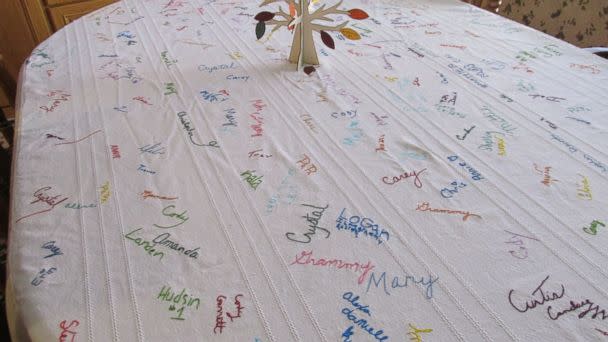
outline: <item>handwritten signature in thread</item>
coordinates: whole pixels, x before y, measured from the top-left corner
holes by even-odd
[[[408,335],[412,336],[410,338],[411,341],[422,342],[422,337],[419,335],[422,333],[430,333],[434,330],[432,329],[419,329],[414,326],[415,325],[409,324],[409,329],[408,334]]]
[[[605,336],[608,336],[608,332],[602,330],[597,328],[594,329],[599,332]]]
[[[78,139],[74,141],[63,142],[61,143],[56,143],[55,145],[73,144],[77,143],[86,139],[97,133],[101,132],[101,130],[97,130],[89,134],[82,138]]]
[[[46,133],[46,137],[47,139],[52,138],[54,138],[60,140],[64,140],[66,139],[52,134]]]
[[[518,259],[526,259],[528,256],[528,249],[524,245],[524,240],[521,238],[526,238],[531,240],[540,241],[538,239],[520,234],[514,233],[507,230],[503,230],[506,232],[512,234],[511,238],[504,243],[513,244],[519,247],[519,251],[511,250],[509,252],[512,256]]]
[[[71,95],[63,91],[59,90],[57,91],[52,91],[46,96],[51,99],[52,103],[51,103],[50,107],[46,106],[40,106],[39,108],[44,110],[46,113],[51,112],[52,112],[63,102],[68,101]]]
[[[543,176],[543,181],[540,182],[546,186],[550,186],[553,182],[558,182],[558,180],[553,178],[550,173],[552,167],[548,166],[543,168],[545,169],[543,170],[539,169],[538,165],[534,163],[534,168],[536,172],[542,176]]]
[[[214,334],[218,334],[217,333],[218,328],[220,335],[226,327],[226,321],[224,320],[223,313],[225,313],[228,318],[230,318],[230,322],[233,322],[233,319],[242,317],[240,316],[244,308],[241,304],[239,299],[245,295],[241,294],[237,294],[234,298],[234,304],[236,308],[237,312],[236,314],[232,314],[229,312],[224,312],[223,308],[224,301],[228,298],[223,295],[219,295],[216,299],[217,314],[216,317],[216,324],[213,330]]]
[[[312,210],[312,213],[307,213],[306,216],[302,216],[302,218],[305,218],[307,222],[309,227],[308,232],[302,234],[306,237],[305,241],[298,239],[293,237],[297,237],[297,233],[289,232],[285,234],[288,239],[295,242],[302,243],[310,243],[313,235],[319,230],[324,231],[326,239],[330,237],[330,232],[325,228],[319,226],[319,223],[325,211],[329,206],[321,207],[308,204],[302,204],[302,206],[309,207],[318,210]]]
[[[157,198],[163,200],[175,200],[179,198],[177,197],[170,197],[157,195],[153,193],[154,192],[147,190],[143,190],[145,191],[141,194],[143,197],[143,199],[145,199],[149,197],[153,198]]]
[[[193,133],[196,129],[191,126],[191,122],[186,118],[187,114],[187,113],[182,111],[177,114],[179,118],[184,130],[188,133],[189,138],[192,144],[199,146],[215,147],[218,148],[220,147],[217,142],[218,141],[213,140],[206,144],[199,143],[194,141],[194,133]]]
[[[73,342],[77,333],[73,330],[69,330],[73,327],[78,327],[80,323],[79,322],[78,320],[72,320],[69,325],[66,326],[66,320],[62,320],[64,321],[60,322],[59,326],[62,330],[60,335],[59,337],[59,341],[62,342],[68,341],[67,338],[68,338],[68,334],[69,332],[71,338],[69,341]]]
[[[479,215],[471,213],[467,211],[458,210],[444,209],[439,209],[431,208],[429,202],[423,202],[417,206],[416,210],[419,211],[428,211],[441,213],[452,214],[458,214],[463,215],[462,221],[466,221],[469,217],[477,217],[481,219],[482,217]]]
[[[226,296],[220,295],[216,298],[217,313],[215,326],[213,330],[214,334],[217,334],[217,330],[219,329],[219,333],[221,334],[226,326],[226,322],[224,321],[223,314],[223,309],[222,307],[224,302],[227,298]]]
[[[548,305],[546,311],[548,317],[552,320],[558,320],[563,315],[567,313],[579,310],[584,306],[588,306],[584,310],[577,315],[577,319],[582,319],[591,312],[593,312],[590,318],[594,319],[598,318],[605,321],[608,317],[608,315],[605,310],[600,308],[601,307],[588,299],[583,300],[585,301],[577,302],[571,300],[569,301],[570,307],[554,313],[552,305]],[[510,290],[508,297],[509,302],[514,309],[521,313],[526,313],[529,309],[533,309],[550,301],[554,301],[562,298],[565,294],[565,287],[561,284],[561,292],[545,293],[542,288],[549,277],[548,275],[531,294],[537,296],[537,298],[533,298],[532,301],[525,301],[525,307],[521,308],[513,303],[512,296],[515,290]]]
[[[419,171],[406,172],[398,176],[396,176],[392,177],[392,182],[389,181],[389,177],[387,176],[382,177],[382,182],[389,185],[392,185],[404,179],[406,179],[410,177],[414,177],[414,185],[418,188],[422,188],[423,185],[419,176],[425,171],[427,170],[426,168]]]
[[[53,274],[56,270],[57,272],[57,268],[53,267],[52,267],[47,270],[48,269],[43,268],[38,272],[36,276],[30,283],[34,286],[39,286],[44,280],[47,276]]]
[[[588,234],[593,235],[597,235],[597,232],[598,226],[606,227],[606,225],[602,222],[598,220],[593,220],[589,227],[583,227],[583,231]]]
[[[152,225],[156,226],[154,227],[167,229],[176,227],[182,224],[190,218],[186,216],[187,212],[188,211],[184,211],[181,213],[170,212],[173,211],[169,209],[175,209],[175,205],[169,205],[162,209],[162,214],[167,217],[176,218],[180,221],[179,223],[169,226],[162,226],[155,224]]]
[[[54,207],[67,200],[68,200],[68,197],[65,197],[59,200],[57,199],[63,195],[50,196],[45,192],[52,189],[52,187],[48,186],[39,189],[35,191],[33,195],[36,199],[29,204],[34,204],[38,202],[43,202],[51,207],[49,208],[32,213],[24,216],[16,220],[16,223],[26,218],[43,213],[51,211]]]
[[[551,294],[547,293],[543,290],[543,285],[546,283],[550,276],[546,276],[536,288],[530,294],[537,297],[533,297],[531,301],[526,300],[523,309],[520,305],[516,305],[513,301],[513,294],[516,290],[512,289],[509,291],[508,298],[509,302],[514,309],[521,313],[525,313],[529,310],[545,304],[546,302],[553,301],[559,299],[563,297],[565,293],[565,288],[562,284],[560,293],[551,291]]]
[[[589,181],[587,177],[579,174],[580,178],[581,176],[582,178],[581,184],[576,183],[578,187],[577,192],[577,196],[579,199],[592,200],[593,196],[592,195],[591,187]]]
[[[456,138],[460,140],[465,140],[466,136],[477,126],[473,125],[472,127],[468,129],[464,129],[465,133],[462,137],[460,135],[456,135]]]
[[[60,248],[59,247],[55,245],[56,241],[48,241],[41,246],[42,249],[48,249],[52,254],[42,257],[45,258],[49,258],[54,256],[63,255]]]

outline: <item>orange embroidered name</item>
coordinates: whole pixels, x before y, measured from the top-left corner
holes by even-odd
[[[314,124],[314,119],[308,114],[301,114],[300,117],[305,123],[309,128],[309,129],[315,133],[317,133],[316,127]]]
[[[385,146],[385,136],[383,133],[378,140],[379,147],[375,148],[376,152],[381,151],[386,151]]]
[[[396,176],[392,177],[392,181],[390,181],[388,176],[382,177],[382,182],[389,185],[393,185],[402,180],[410,177],[414,177],[414,185],[418,188],[422,188],[422,183],[419,177],[425,170],[426,172],[426,168],[419,171],[406,172],[398,176]]]
[[[145,199],[149,197],[154,198],[156,198],[164,200],[175,200],[179,198],[177,197],[168,197],[156,195],[151,192],[152,191],[144,190],[143,194],[142,192],[143,199]]]
[[[551,167],[544,167],[544,170],[540,170],[536,164],[534,164],[534,169],[535,167],[536,172],[543,176],[543,181],[542,179],[541,183],[547,186],[550,186],[552,182],[556,182],[558,181],[557,179],[553,179],[550,174]]]
[[[300,168],[305,171],[307,175],[310,175],[317,172],[318,170],[316,166],[312,163],[309,157],[305,154],[304,153],[304,157],[300,160],[295,163],[299,164]]]
[[[435,209],[431,208],[429,203],[428,202],[424,202],[420,204],[419,204],[416,209],[418,211],[427,211],[440,213],[451,214],[458,214],[463,215],[462,221],[466,221],[469,217],[476,217],[481,218],[481,216],[476,214],[473,214],[467,211],[456,210],[446,209]]]
[[[440,44],[440,46],[445,47],[457,48],[463,50],[467,47],[465,46],[460,45],[444,44]]]
[[[329,98],[328,100],[327,93],[325,92],[319,92],[315,95],[317,95],[317,102],[328,102]]]

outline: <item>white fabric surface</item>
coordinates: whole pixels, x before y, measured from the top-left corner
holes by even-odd
[[[329,50],[314,33],[321,64],[309,77],[286,62],[292,37],[285,28],[256,42],[252,15],[278,6],[258,7],[258,0],[125,0],[84,17],[58,32],[34,51],[23,71],[15,159],[9,257],[9,311],[16,340],[167,341],[528,341],[601,341],[608,335],[608,268],[608,138],[608,62],[549,36],[457,1],[346,1],[341,8],[363,8],[372,18],[348,24],[364,36],[358,41],[344,40],[332,32],[337,49]],[[343,225],[343,221],[361,222],[351,230]]]

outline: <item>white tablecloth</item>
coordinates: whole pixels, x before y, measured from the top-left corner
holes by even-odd
[[[336,50],[325,47],[315,32],[320,67],[309,76],[286,62],[293,34],[284,29],[256,41],[254,15],[263,10],[276,10],[278,3],[260,9],[254,0],[125,0],[83,17],[52,36],[34,51],[23,71],[15,159],[9,258],[9,315],[15,340],[132,341],[576,341],[604,340],[608,334],[608,196],[608,62],[539,32],[457,1],[347,1],[340,7],[365,9],[371,18],[347,24],[363,37],[353,42],[332,31]]]

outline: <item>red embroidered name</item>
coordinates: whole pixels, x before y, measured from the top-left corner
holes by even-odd
[[[68,101],[71,95],[66,92],[60,90],[58,91],[52,91],[46,95],[48,96],[46,97],[50,98],[50,102],[48,106],[40,106],[39,108],[44,110],[46,113],[51,112],[52,112],[63,102]]]
[[[227,323],[224,319],[224,312],[223,308],[224,302],[227,298],[226,296],[220,295],[216,298],[216,308],[217,306],[216,315],[216,323],[213,331],[215,335],[219,332],[221,334]],[[234,297],[234,302],[236,313],[225,312],[225,316],[229,318],[232,323],[234,319],[242,317],[240,316],[244,308],[241,304],[240,299],[244,294],[239,294]]]
[[[118,145],[111,145],[112,158],[115,159],[119,159],[121,157]]]
[[[68,341],[73,342],[77,333],[76,331],[72,330],[71,331],[72,327],[76,327],[80,325],[78,320],[72,320],[69,325],[66,326],[66,320],[62,320],[64,321],[60,322],[59,326],[62,330],[59,339],[60,342],[64,342]]]

